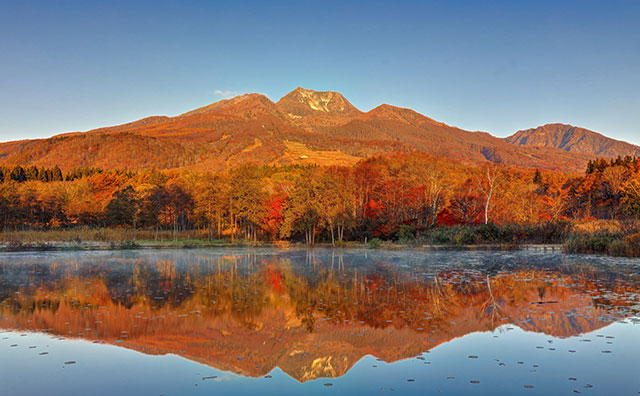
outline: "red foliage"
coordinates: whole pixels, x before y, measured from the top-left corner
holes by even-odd
[[[284,204],[286,200],[286,196],[282,195],[275,196],[277,197],[272,197],[269,201],[265,203],[266,210],[267,212],[264,218],[263,223],[263,229],[273,238],[277,237],[282,223],[284,218],[283,213]]]
[[[385,207],[383,203],[372,199],[371,198],[365,206],[364,211],[365,216],[369,218],[374,218],[378,217],[381,212]]]
[[[440,226],[449,226],[467,224],[458,218],[447,208],[446,208],[437,214],[437,224]]]

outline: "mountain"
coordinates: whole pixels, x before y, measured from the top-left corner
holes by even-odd
[[[433,155],[475,163],[490,162],[555,170],[582,172],[593,152],[577,152],[547,145],[522,144],[523,140],[501,139],[484,132],[470,132],[434,120],[412,110],[384,104],[363,113],[337,92],[322,92],[297,88],[276,102],[261,94],[247,94],[219,101],[174,117],[156,116],[121,125],[59,135],[47,139],[25,140],[0,144],[0,162],[7,164],[50,166],[57,165],[64,169],[89,166],[110,169],[143,169],[147,168],[170,169],[220,170],[244,163],[256,163],[277,165],[314,163],[324,165],[351,165],[364,158],[387,153],[422,151]]]
[[[563,150],[569,152],[580,153],[599,157],[636,156],[640,156],[640,147],[632,144],[607,137],[599,133],[582,128],[564,124],[554,123],[556,124],[548,124],[534,128],[518,131],[513,135],[507,138],[506,141],[513,144],[522,146],[551,147]]]

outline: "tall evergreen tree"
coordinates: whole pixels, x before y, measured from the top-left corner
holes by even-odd
[[[27,167],[25,171],[26,179],[28,181],[35,181],[39,180],[39,172],[37,167],[32,165],[32,166]]]
[[[48,176],[46,171],[44,167],[41,167],[38,171],[38,179],[42,182],[48,182]]]
[[[22,182],[26,181],[26,175],[24,170],[21,166],[17,165],[13,168],[13,169],[10,176],[11,179],[18,182]]]
[[[61,169],[56,165],[53,169],[52,172],[52,177],[51,181],[63,181],[63,177]]]

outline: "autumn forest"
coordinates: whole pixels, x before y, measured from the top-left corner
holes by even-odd
[[[123,230],[125,240],[134,241],[136,237],[157,240],[188,239],[242,241],[294,241],[308,244],[329,243],[335,246],[351,241],[378,243],[385,240],[406,243],[454,244],[523,243],[563,243],[570,239],[584,251],[607,251],[613,249],[628,256],[640,239],[635,237],[636,220],[640,214],[640,160],[631,157],[590,161],[584,174],[570,174],[494,164],[471,165],[421,154],[398,154],[365,159],[352,167],[304,165],[275,166],[245,165],[216,173],[169,170],[119,171],[83,168],[62,172],[59,167],[49,168],[6,166],[0,169],[0,224],[5,233],[65,229],[99,230],[108,228]],[[574,237],[580,230],[590,234],[586,239]]]

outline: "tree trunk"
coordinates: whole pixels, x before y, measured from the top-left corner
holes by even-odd
[[[233,243],[235,239],[235,217],[233,214],[231,217],[231,242]]]
[[[178,224],[177,213],[174,212],[173,221],[173,237],[174,241],[177,241],[177,230]]]
[[[488,224],[488,214],[490,202],[492,196],[492,192],[491,190],[487,196],[487,198],[485,206],[485,224]]]
[[[334,231],[334,227],[332,223],[330,227],[331,235],[332,246],[335,247],[335,242]]]

